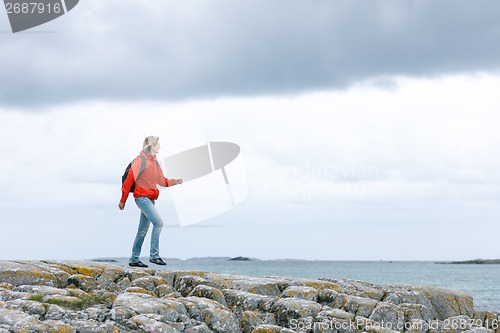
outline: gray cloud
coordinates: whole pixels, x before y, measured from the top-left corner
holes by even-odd
[[[223,0],[207,3],[199,0],[138,2],[129,0],[113,0],[107,1],[87,0],[59,19],[33,30],[37,33],[0,34],[0,104],[28,106],[96,99],[117,100],[173,100],[206,97],[291,94],[321,89],[344,88],[360,80],[396,76],[433,76],[481,71],[497,71],[500,66],[500,3],[492,0],[476,2],[450,0],[390,1],[264,1],[260,0],[240,2]],[[7,17],[1,17],[0,30],[8,30]],[[47,29],[54,33],[41,33]]]

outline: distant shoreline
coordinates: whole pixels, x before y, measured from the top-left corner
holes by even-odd
[[[474,260],[459,261],[447,262],[443,262],[443,264],[476,264],[483,265],[500,264],[500,259],[472,259]]]

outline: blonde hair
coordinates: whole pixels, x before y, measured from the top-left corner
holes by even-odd
[[[157,136],[149,136],[145,138],[143,144],[143,150],[147,153],[149,153],[151,151],[151,147],[158,143],[159,139],[159,137]]]

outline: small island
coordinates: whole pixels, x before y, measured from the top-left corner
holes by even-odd
[[[250,261],[252,260],[247,257],[237,256],[239,257],[235,257],[228,260],[229,261]]]

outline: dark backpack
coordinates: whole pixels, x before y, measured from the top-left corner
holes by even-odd
[[[140,170],[135,180],[136,180],[139,178],[144,171],[146,167],[146,163],[145,158],[141,155],[139,155],[138,158],[141,158],[142,161]],[[126,168],[124,173],[122,176],[122,186],[123,184],[127,178],[132,165],[133,161],[132,162],[128,164],[127,168]],[[134,182],[130,189],[130,192],[134,192],[135,188],[135,181]]]

